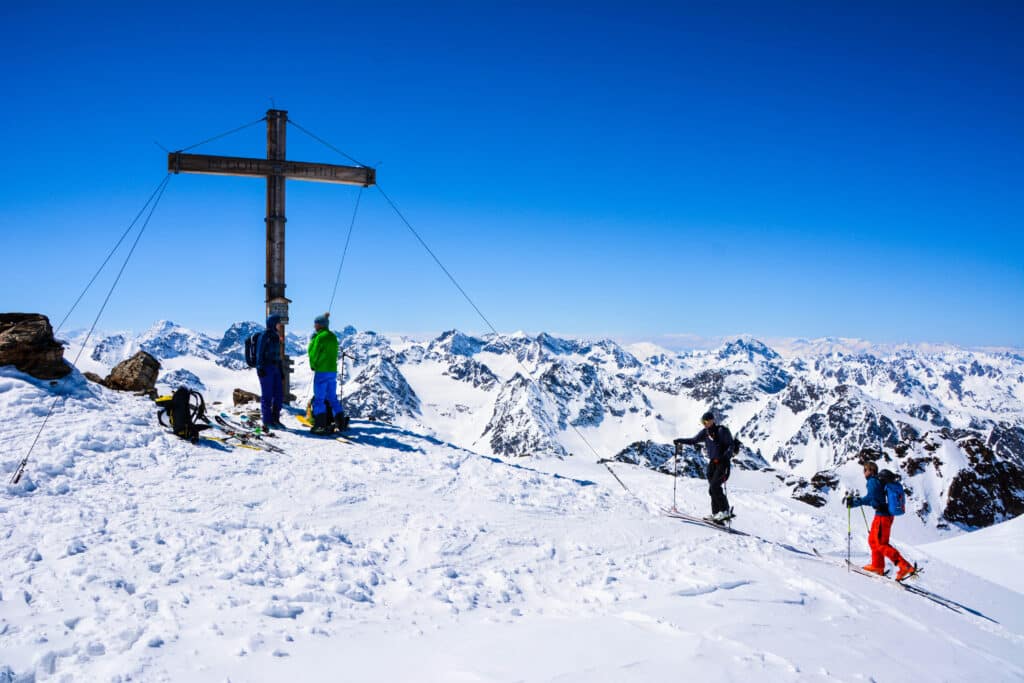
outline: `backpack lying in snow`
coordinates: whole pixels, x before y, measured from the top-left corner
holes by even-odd
[[[160,424],[171,429],[174,434],[193,443],[197,442],[201,431],[207,429],[211,426],[206,423],[205,402],[201,394],[182,386],[177,389],[172,396],[160,396],[155,401],[159,409],[157,415]],[[164,421],[166,415],[168,422]]]
[[[879,482],[883,485],[890,515],[899,516],[905,514],[906,502],[906,496],[905,491],[896,474],[886,469],[882,469],[878,473]]]

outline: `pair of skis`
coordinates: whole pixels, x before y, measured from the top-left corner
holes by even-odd
[[[662,508],[662,513],[669,517],[696,525],[714,529],[736,535],[747,536],[751,536],[748,533],[732,528],[731,521],[734,517],[734,514],[723,520],[717,521],[709,517],[700,517],[683,512],[674,507],[670,508]]]
[[[221,413],[213,417],[217,428],[231,438],[237,439],[243,447],[257,449],[275,453],[286,453],[283,449],[268,442],[266,437],[271,435],[257,427],[250,426],[237,422],[229,415],[225,413]]]
[[[813,553],[780,541],[769,539],[756,534],[736,529],[731,526],[731,521],[736,515],[731,516],[725,520],[716,521],[709,517],[701,517],[689,514],[673,508],[661,508],[662,514],[687,523],[712,529],[734,535],[751,538],[766,544],[772,545],[792,553],[803,556],[813,557]]]
[[[907,581],[915,580],[923,573],[923,569],[915,566],[915,571],[902,579],[898,580],[885,574],[880,574],[866,570],[845,559],[840,563],[822,555],[814,548],[814,554],[819,558],[834,565],[846,568],[850,571],[885,583],[892,586],[920,596],[959,614],[970,614],[997,623],[992,619],[978,611],[944,596],[923,588]]]
[[[899,581],[887,576],[867,571],[845,560],[839,562],[824,556],[812,547],[813,553],[785,544],[732,528],[728,523],[732,517],[722,522],[717,522],[710,519],[689,514],[674,508],[662,508],[662,513],[667,516],[687,523],[735,535],[748,537],[772,544],[802,555],[813,557],[879,581],[883,581],[892,586],[920,596],[959,614],[970,614],[997,623],[991,618],[972,608],[929,590],[907,582],[911,579],[915,579],[922,573],[922,569],[915,567],[915,572]]]

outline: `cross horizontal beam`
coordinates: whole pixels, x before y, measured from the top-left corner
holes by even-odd
[[[279,176],[299,180],[363,186],[367,187],[375,184],[375,168],[359,167],[279,160],[190,154],[175,152],[168,155],[168,171],[175,173],[189,173],[257,177]]]

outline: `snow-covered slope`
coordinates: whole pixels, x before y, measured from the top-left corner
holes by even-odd
[[[1020,571],[1024,564],[1024,517],[1018,517],[1012,520],[968,534],[922,546],[923,551],[953,566],[959,567],[988,580],[1024,594],[1024,572]]]
[[[52,400],[59,397],[21,484],[2,489],[0,518],[0,680],[139,681],[546,681],[757,680],[1015,680],[1024,677],[1024,594],[977,578],[903,535],[911,526],[898,521],[893,539],[908,556],[926,563],[921,584],[974,610],[960,613],[812,555],[811,547],[838,561],[846,553],[846,511],[831,503],[819,509],[794,500],[773,473],[737,470],[729,484],[740,527],[758,537],[735,536],[663,517],[657,510],[673,501],[673,478],[643,467],[613,464],[619,482],[591,458],[503,459],[459,447],[411,427],[355,419],[349,442],[310,437],[286,414],[289,429],[274,438],[286,454],[188,444],[156,427],[152,401],[89,384],[77,372],[53,385],[5,368],[0,370],[0,468],[8,476],[30,445]],[[675,492],[679,508],[703,513],[707,497],[702,481],[680,477]],[[1019,575],[1024,568],[1017,553],[994,556]],[[864,533],[853,540],[855,560],[866,560]],[[361,361],[355,377],[377,360]]]

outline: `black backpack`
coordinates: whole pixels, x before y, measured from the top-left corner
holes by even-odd
[[[246,364],[250,367],[257,367],[260,363],[259,352],[260,344],[264,332],[256,332],[245,339],[245,358]]]
[[[719,425],[719,434],[723,429],[728,433],[732,439],[732,446],[728,454],[730,459],[740,453],[742,448],[742,444],[736,436],[732,435],[728,428],[723,425]]]
[[[197,442],[201,431],[210,428],[205,413],[205,401],[200,393],[181,386],[170,396],[161,396],[154,400],[159,408],[157,415],[160,424],[171,429],[174,434],[193,443]],[[164,421],[165,415],[169,421]]]

